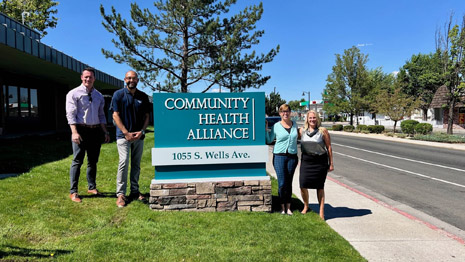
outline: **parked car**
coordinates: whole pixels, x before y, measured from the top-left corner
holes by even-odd
[[[269,116],[271,117],[266,117],[266,121],[268,122],[268,128],[270,128],[275,124],[280,121],[281,121],[281,117],[277,116]]]

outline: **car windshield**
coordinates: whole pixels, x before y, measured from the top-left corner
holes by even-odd
[[[266,117],[266,121],[268,122],[268,127],[270,128],[276,123],[280,121],[282,119],[279,117]]]

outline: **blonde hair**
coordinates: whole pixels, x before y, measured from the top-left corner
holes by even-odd
[[[306,122],[305,120],[304,126],[305,130],[307,130],[309,129],[308,118],[309,114],[312,113],[314,114],[317,120],[316,126],[315,129],[320,129],[321,131],[321,117],[320,119],[319,113],[314,110],[309,110],[306,114]]]

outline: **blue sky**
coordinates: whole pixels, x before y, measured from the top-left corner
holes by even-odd
[[[321,99],[321,94],[325,86],[327,76],[331,73],[335,60],[335,54],[342,54],[344,50],[357,45],[363,53],[369,56],[368,68],[372,69],[380,66],[386,74],[396,71],[414,54],[434,52],[436,30],[443,28],[451,12],[455,13],[455,23],[465,14],[465,5],[463,0],[351,0],[316,1],[310,0],[263,0],[264,13],[256,28],[266,30],[259,45],[253,48],[260,53],[265,53],[280,44],[280,52],[271,63],[264,65],[262,74],[272,76],[267,84],[258,90],[268,94],[275,89],[287,101],[308,98],[302,96],[302,91],[311,92],[311,100]],[[102,55],[101,48],[114,49],[110,39],[114,37],[103,28],[99,7],[101,3],[109,11],[112,5],[127,19],[131,1],[121,0],[81,0],[79,1],[59,1],[57,16],[59,20],[56,29],[48,29],[48,35],[43,38],[42,42],[102,71],[121,79],[130,68],[124,64],[118,64]],[[239,0],[231,12],[243,9],[246,6],[260,3],[254,0]],[[152,0],[136,1],[141,5],[151,5]],[[202,87],[191,91],[200,91]]]

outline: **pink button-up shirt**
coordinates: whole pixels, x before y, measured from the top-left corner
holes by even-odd
[[[104,110],[104,106],[105,102],[102,94],[93,87],[91,93],[87,93],[87,89],[83,84],[73,89],[67,94],[66,99],[66,115],[69,125],[77,124],[96,125],[103,123],[106,124],[106,120]]]

